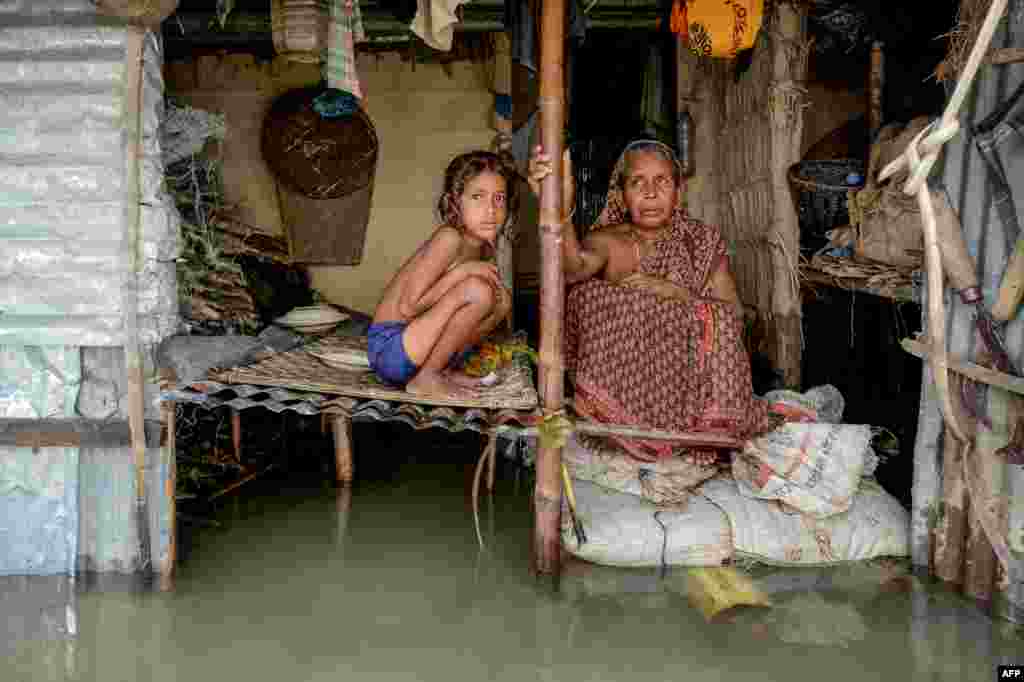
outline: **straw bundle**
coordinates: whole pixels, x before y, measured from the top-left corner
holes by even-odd
[[[273,43],[277,53],[289,60],[307,63],[321,63],[327,49],[330,15],[327,0],[271,0],[271,23]]]
[[[175,11],[178,5],[178,0],[95,0],[96,7],[98,14],[121,19],[131,24],[151,28],[157,26]]]

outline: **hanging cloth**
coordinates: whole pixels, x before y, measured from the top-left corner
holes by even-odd
[[[460,21],[456,13],[460,5],[464,4],[464,0],[418,0],[418,8],[410,29],[429,46],[435,49],[447,52],[451,50],[454,33],[454,26]]]
[[[366,40],[358,0],[331,0],[327,55],[323,69],[328,87],[348,92],[363,100],[363,95],[356,67],[355,44]]]
[[[670,21],[670,29],[686,41],[693,52],[700,56],[734,58],[738,52],[752,48],[763,20],[764,0],[695,0],[674,0]]]

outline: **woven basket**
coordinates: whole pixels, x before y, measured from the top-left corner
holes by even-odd
[[[113,17],[123,20],[131,24],[152,27],[157,26],[175,11],[178,5],[178,0],[95,0],[98,15]]]
[[[795,164],[789,169],[788,178],[794,194],[801,234],[801,249],[815,251],[827,243],[826,232],[849,223],[847,203],[848,192],[863,187],[864,163],[857,159],[803,161]],[[846,180],[851,173],[857,173],[861,179],[858,184],[848,184]]]
[[[324,0],[271,0],[271,22],[273,43],[277,53],[287,59],[305,63],[321,63],[327,51],[330,14],[328,3]]]
[[[275,100],[265,118],[262,136],[262,153],[268,165],[280,181],[298,193],[316,200],[333,199],[348,195],[371,184],[376,170],[378,147],[378,139],[372,122],[362,109],[357,107],[351,115],[334,118],[323,118],[314,109],[314,99],[324,91],[318,87],[291,90]]]

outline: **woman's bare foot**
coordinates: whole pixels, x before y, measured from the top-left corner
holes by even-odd
[[[414,395],[433,396],[453,399],[474,397],[472,391],[457,385],[446,379],[443,373],[430,370],[422,369],[406,384],[405,391]]]

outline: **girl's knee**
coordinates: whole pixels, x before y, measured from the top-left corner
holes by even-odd
[[[481,305],[494,306],[496,302],[497,297],[493,287],[489,281],[482,277],[470,276],[465,279],[461,284],[462,292],[467,301]]]

